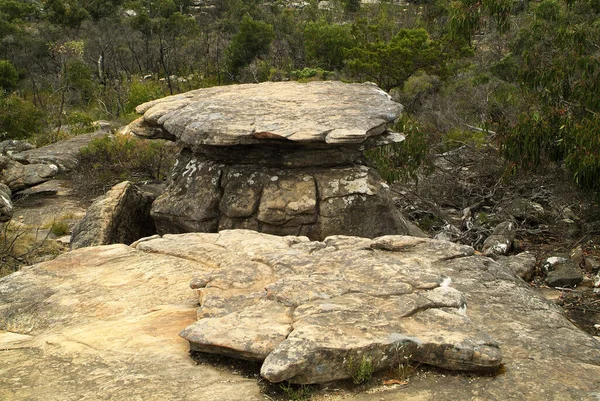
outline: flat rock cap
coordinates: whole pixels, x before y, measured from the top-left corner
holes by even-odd
[[[279,140],[304,143],[347,144],[363,143],[368,138],[380,135],[401,115],[404,106],[391,100],[390,96],[372,83],[355,84],[328,81],[307,83],[289,82],[272,82],[215,87],[196,90],[141,104],[135,110],[143,116],[131,125],[131,131],[149,131],[159,129],[173,136],[188,146],[205,145],[227,146],[234,145],[257,144]]]

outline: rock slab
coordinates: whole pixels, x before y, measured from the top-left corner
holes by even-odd
[[[199,89],[142,104],[135,109],[144,117],[130,125],[130,130],[141,137],[164,138],[174,137],[188,146],[208,145],[225,146],[254,144],[282,140],[300,143],[317,143],[338,144],[361,143],[369,138],[382,134],[401,114],[403,107],[374,84],[346,84],[339,82],[328,81],[307,83],[289,82],[270,82]]]
[[[73,230],[70,243],[70,248],[75,249],[88,246],[103,245],[118,243],[130,244],[141,237],[146,237],[156,233],[154,222],[150,216],[150,207],[155,198],[150,194],[142,191],[129,181],[125,181],[116,185],[105,194],[96,200],[88,209],[85,216]]]
[[[290,318],[285,309],[313,296],[309,304],[326,306],[328,299],[318,298],[321,292],[336,287],[339,282],[321,282],[318,275],[313,275],[310,290],[304,295],[291,280],[269,288],[272,299],[255,299],[247,294],[257,277],[267,277],[281,260],[281,271],[291,268],[301,276],[302,271],[322,268],[294,262],[325,249],[338,256],[339,265],[330,266],[330,273],[341,266],[358,263],[362,269],[370,268],[375,276],[384,273],[388,264],[397,264],[409,274],[398,280],[396,297],[406,296],[405,277],[420,278],[420,287],[429,305],[440,300],[458,306],[464,298],[451,296],[435,297],[435,293],[445,288],[466,298],[466,308],[434,307],[415,313],[414,317],[447,308],[450,315],[461,309],[459,320],[467,317],[471,323],[464,329],[482,328],[502,349],[502,369],[494,375],[465,375],[433,370],[412,376],[408,386],[377,388],[372,392],[341,394],[340,398],[358,401],[378,401],[382,399],[425,400],[596,400],[600,383],[600,342],[571,325],[557,306],[540,297],[505,267],[485,257],[454,252],[448,243],[436,241],[416,244],[392,238],[374,240],[352,237],[338,237],[322,242],[311,242],[303,238],[279,237],[237,230],[214,234],[188,234],[137,242],[131,247],[122,245],[82,248],[0,279],[0,378],[0,400],[39,400],[98,399],[99,392],[113,399],[264,400],[256,382],[225,371],[218,371],[205,364],[197,365],[187,355],[187,342],[176,334],[197,319],[198,290],[207,295],[200,313],[223,318],[235,312],[242,322],[250,320],[264,309],[274,317],[259,339],[268,346],[269,339],[278,337]],[[340,315],[355,304],[338,302],[347,294],[337,297]],[[254,264],[253,279],[248,281],[246,264]],[[243,313],[243,309],[261,302],[266,305]],[[353,257],[367,253],[371,256],[362,263]],[[379,321],[375,317],[368,329],[377,330]],[[416,318],[406,329],[414,330],[419,322]],[[262,295],[267,289],[256,287],[255,292]],[[407,301],[404,311],[415,306]],[[142,250],[144,243],[154,250]],[[395,281],[394,276],[380,282]],[[240,275],[232,274],[239,267]]]

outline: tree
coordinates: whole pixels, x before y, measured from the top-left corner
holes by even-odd
[[[322,19],[316,22],[310,22],[306,24],[304,31],[304,45],[307,64],[312,67],[319,67],[326,70],[341,69],[344,63],[345,53],[354,46],[355,42],[352,37],[350,27],[346,25],[330,24]]]
[[[18,72],[14,66],[10,61],[6,60],[0,60],[0,88],[4,92],[9,93],[13,91],[16,87],[19,80],[19,76]]]
[[[431,40],[424,29],[401,29],[389,42],[379,41],[371,43],[364,43],[350,50],[347,57],[347,67],[352,75],[362,80],[371,80],[387,91],[400,86],[413,74],[421,69],[430,70],[444,63],[444,55],[440,48],[439,43]]]
[[[268,53],[270,45],[275,36],[272,25],[260,21],[256,21],[246,14],[241,21],[238,33],[233,36],[231,41],[226,50],[226,54],[230,74],[234,77],[237,75],[240,69],[250,64],[255,58]]]

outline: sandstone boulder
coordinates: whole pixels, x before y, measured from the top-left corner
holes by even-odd
[[[374,170],[366,165],[362,151],[367,148],[404,141],[404,135],[392,132],[387,129],[401,115],[402,107],[373,84],[346,84],[339,82],[314,82],[307,84],[292,82],[278,82],[202,89],[146,103],[135,109],[144,116],[128,126],[129,130],[141,136],[150,138],[173,137],[182,147],[167,190],[153,205],[152,211],[159,233],[210,232],[226,229],[251,229],[278,235],[305,235],[312,239],[321,240],[332,234],[356,235],[371,238],[387,234],[425,234],[407,222],[394,206],[387,186]]]
[[[77,166],[79,150],[89,145],[92,140],[108,135],[110,131],[106,126],[97,131],[87,134],[83,134],[67,140],[61,141],[45,146],[12,154],[11,157],[15,160],[25,164],[38,165],[36,164],[47,165],[53,165],[61,172],[70,171]]]
[[[142,104],[135,109],[144,116],[129,128],[134,132],[147,137],[164,137],[173,136],[190,147],[201,145],[245,145],[280,140],[336,144],[361,143],[368,138],[382,134],[400,115],[403,109],[401,105],[392,101],[390,96],[373,84],[346,84],[339,82],[328,81],[307,83],[289,82],[270,82],[200,89]],[[161,129],[167,132],[163,136],[155,131]]]
[[[31,187],[49,180],[53,178],[58,173],[58,166],[51,164],[22,164],[3,156],[0,156],[0,182],[5,184],[14,192]]]
[[[9,187],[4,184],[0,183],[0,224],[8,221],[12,219],[13,213],[13,207],[12,203],[11,198],[12,193]]]
[[[74,228],[69,246],[73,249],[89,246],[119,243],[129,244],[142,237],[149,236],[155,233],[155,227],[149,213],[152,202],[154,198],[151,194],[141,191],[128,180],[116,185],[103,196],[99,198],[89,207],[83,220]]]

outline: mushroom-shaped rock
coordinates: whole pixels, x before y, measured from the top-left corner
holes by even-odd
[[[422,234],[395,209],[387,186],[375,171],[366,165],[362,153],[364,149],[402,141],[405,136],[387,130],[401,114],[403,108],[374,84],[346,84],[339,82],[280,82],[239,85],[201,89],[142,104],[135,109],[144,115],[129,126],[131,132],[149,138],[173,138],[182,145],[168,188],[155,202],[151,212],[159,233],[212,232],[224,229],[252,229],[276,235],[303,235],[320,240],[330,235],[341,234],[374,237],[389,234]]]

